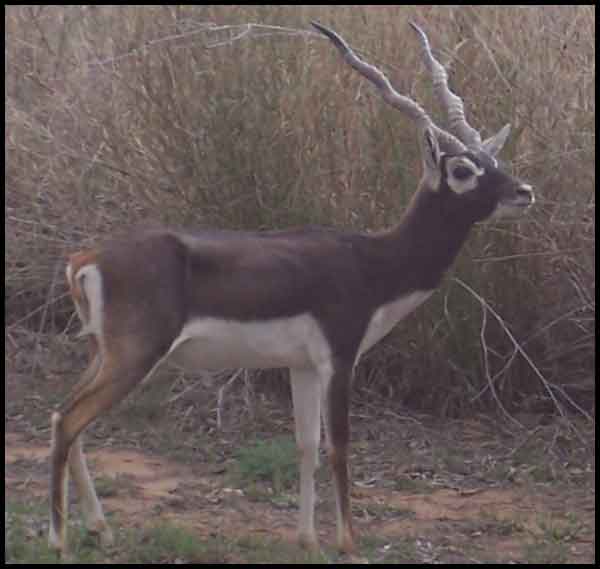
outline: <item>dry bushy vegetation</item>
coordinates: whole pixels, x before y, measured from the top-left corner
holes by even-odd
[[[413,125],[380,100],[370,87],[343,64],[329,44],[313,34],[289,33],[289,29],[308,30],[311,18],[334,26],[357,49],[388,72],[396,86],[434,110],[430,87],[406,20],[413,18],[426,28],[443,61],[451,61],[451,85],[465,98],[471,122],[488,135],[509,121],[514,130],[503,156],[514,171],[536,187],[539,204],[525,220],[477,227],[443,289],[390,338],[365,357],[359,371],[360,386],[396,397],[413,406],[453,415],[477,406],[518,405],[523,409],[573,411],[591,408],[594,388],[595,84],[595,8],[591,6],[534,7],[165,7],[10,7],[5,10],[5,305],[9,332],[23,325],[48,334],[70,330],[71,307],[64,295],[64,255],[102,236],[142,223],[240,228],[269,228],[312,223],[376,230],[397,221],[415,187],[420,168]],[[481,303],[471,290],[492,307],[499,319]]]

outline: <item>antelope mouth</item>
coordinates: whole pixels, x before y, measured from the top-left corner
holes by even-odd
[[[527,210],[535,204],[535,195],[531,186],[527,184],[524,184],[516,189],[515,196],[500,203],[500,207],[503,208],[513,209],[518,212],[522,212]]]
[[[514,196],[500,201],[493,215],[494,218],[507,217],[517,217],[528,212],[535,202],[535,196],[530,185],[522,184],[516,191]]]

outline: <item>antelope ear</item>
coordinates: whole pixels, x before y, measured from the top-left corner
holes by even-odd
[[[422,130],[420,141],[421,151],[425,169],[428,170],[438,169],[440,164],[441,154],[439,144],[436,136],[432,128],[429,126]]]
[[[441,182],[441,159],[442,153],[434,130],[430,126],[426,126],[420,133],[419,141],[423,165],[423,179],[432,190],[438,190]]]
[[[500,152],[506,141],[510,133],[511,128],[510,124],[506,124],[500,131],[491,137],[485,140],[482,144],[484,151],[491,156],[494,157]]]

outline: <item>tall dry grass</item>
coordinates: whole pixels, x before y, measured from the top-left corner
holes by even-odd
[[[64,329],[71,315],[63,280],[64,255],[104,236],[139,223],[242,228],[265,228],[314,223],[374,230],[397,222],[415,187],[420,168],[413,125],[384,104],[364,81],[343,65],[330,45],[318,37],[257,26],[244,36],[247,23],[307,30],[312,18],[333,26],[370,60],[386,69],[398,89],[417,98],[438,116],[408,19],[422,23],[443,60],[451,62],[451,85],[465,97],[471,122],[489,134],[510,121],[514,131],[503,155],[513,170],[536,187],[539,204],[525,220],[477,227],[441,292],[364,359],[358,374],[364,388],[390,393],[415,407],[450,415],[499,404],[532,408],[590,406],[594,391],[595,322],[595,8],[590,6],[530,7],[76,7],[10,7],[5,9],[5,307],[9,326],[26,325],[51,332]],[[496,320],[453,275],[485,299],[502,319]],[[511,330],[521,352],[506,333]]]

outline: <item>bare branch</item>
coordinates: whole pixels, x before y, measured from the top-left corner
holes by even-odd
[[[218,26],[211,22],[199,24],[193,29],[181,33],[173,34],[150,40],[125,53],[101,60],[93,60],[86,63],[87,67],[104,66],[140,54],[148,49],[164,44],[183,40],[201,34],[213,34],[221,32],[230,32],[232,36],[224,40],[208,42],[202,46],[208,49],[230,45],[247,37],[260,38],[276,35],[295,36],[304,36],[315,35],[314,33],[306,30],[252,23]]]
[[[564,408],[557,399],[554,391],[558,391],[568,402],[575,409],[589,421],[593,423],[593,418],[566,393],[562,387],[558,386],[547,380],[528,354],[514,336],[504,321],[492,307],[476,292],[468,285],[455,276],[452,280],[461,286],[480,302],[484,311],[489,310],[506,334],[512,343],[516,351],[523,357],[535,374],[540,380],[545,389],[561,416],[582,441],[583,439],[579,432],[566,415]],[[482,344],[485,355],[485,341]],[[490,386],[493,393],[493,380]],[[488,373],[488,380],[490,379]]]

